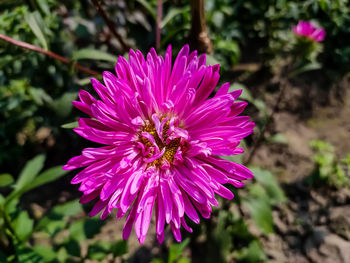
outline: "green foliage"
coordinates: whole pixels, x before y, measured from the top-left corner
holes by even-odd
[[[281,204],[285,202],[286,198],[283,191],[279,186],[277,181],[271,172],[262,169],[258,167],[250,167],[250,168],[254,175],[257,182],[249,186],[249,196],[243,197],[242,199],[243,203],[249,210],[253,220],[258,227],[264,234],[268,234],[273,232],[273,227],[272,206]]]
[[[177,244],[175,243],[170,245],[169,249],[168,254],[167,260],[156,258],[151,261],[154,263],[166,263],[164,262],[171,263],[187,263],[191,262],[189,258],[185,257],[182,256],[184,251],[189,244],[191,239],[187,238],[186,239],[182,241],[183,242]]]
[[[25,210],[21,206],[20,198],[25,193],[44,184],[54,181],[66,173],[60,166],[50,168],[40,173],[44,165],[45,159],[45,155],[39,155],[28,162],[23,169],[15,183],[10,174],[4,174],[0,175],[0,181],[3,187],[11,187],[13,190],[5,197],[0,194],[0,238],[1,244],[8,244],[4,254],[0,255],[9,262],[65,262],[79,258],[84,259],[101,260],[105,258],[110,254],[116,257],[127,253],[127,244],[125,241],[111,242],[96,242],[89,245],[87,255],[82,255],[81,243],[91,239],[98,233],[99,233],[104,222],[98,219],[92,218],[88,218],[72,221],[71,218],[76,216],[83,211],[82,207],[77,200],[70,201],[60,205],[56,205],[44,215],[38,218],[33,218],[30,211]],[[30,246],[27,241],[35,236],[39,236],[48,240],[46,242],[51,246],[36,245],[32,241]],[[68,231],[68,236],[62,234]]]
[[[318,140],[310,141],[310,145],[313,149],[315,153],[312,159],[315,163],[315,167],[312,175],[308,178],[308,182],[313,185],[326,184],[338,188],[344,187],[349,185],[349,172],[350,154],[343,159],[338,159],[335,153],[334,147],[330,144],[326,142]]]

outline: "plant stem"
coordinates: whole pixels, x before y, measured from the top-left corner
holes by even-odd
[[[265,138],[265,133],[270,123],[278,109],[281,101],[284,95],[286,88],[288,84],[288,81],[289,80],[285,79],[280,81],[282,82],[280,83],[281,87],[278,97],[270,115],[268,116],[266,121],[261,130],[259,136],[255,142],[254,143],[247,159],[244,163],[246,165],[250,163],[256,152],[256,151]]]
[[[205,0],[191,0],[191,23],[190,44],[192,49],[196,49],[201,53],[213,53],[213,46],[211,41],[208,35],[206,24],[205,15]]]
[[[116,31],[116,27],[114,23],[110,20],[105,12],[102,7],[98,0],[91,0],[98,12],[101,16],[108,27],[110,31],[116,38],[119,42],[122,48],[124,53],[128,52],[130,48],[128,44],[124,41],[121,35]]]
[[[161,24],[162,20],[163,6],[162,0],[157,0],[157,13],[156,30],[156,49],[158,50],[160,49],[161,33]]]
[[[37,46],[32,45],[28,43],[17,40],[14,39],[4,35],[0,34],[0,39],[2,39],[10,43],[21,47],[27,49],[41,53],[60,61],[66,64],[71,64],[71,61],[68,59],[50,51],[47,51]],[[99,75],[100,73],[98,72],[82,66],[78,64],[74,63],[73,66],[76,69],[92,75]]]

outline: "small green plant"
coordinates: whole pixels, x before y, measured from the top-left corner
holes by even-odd
[[[76,200],[60,205],[55,206],[44,215],[24,208],[20,199],[26,193],[35,189],[40,186],[53,181],[66,174],[66,171],[62,170],[61,166],[56,166],[40,172],[44,166],[45,159],[45,155],[38,155],[27,163],[16,180],[9,174],[0,174],[0,190],[9,194],[5,195],[0,194],[0,262],[22,262],[27,263],[38,262],[82,262],[86,259],[102,260],[112,253],[114,257],[126,253],[127,249],[127,245],[125,241],[109,242],[96,241],[91,240],[95,234],[99,233],[104,222],[94,218],[89,218],[77,220],[72,220],[73,215],[76,218],[78,214],[83,212],[83,208]],[[82,254],[81,243],[86,241],[88,245],[87,253]]]
[[[313,149],[315,153],[312,158],[315,163],[315,167],[313,172],[308,180],[311,185],[316,185],[322,183],[338,188],[344,187],[349,185],[349,176],[350,158],[350,154],[343,159],[339,159],[336,157],[334,147],[330,144],[326,142],[318,140],[314,140],[310,142],[310,145]]]

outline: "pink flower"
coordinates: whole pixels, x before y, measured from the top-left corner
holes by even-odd
[[[103,72],[104,85],[92,78],[92,85],[101,99],[96,99],[83,89],[79,93],[80,101],[74,101],[73,105],[92,118],[80,118],[79,126],[73,130],[86,139],[105,145],[99,148],[85,148],[81,155],[71,158],[63,168],[67,170],[85,167],[72,180],[72,184],[81,184],[79,190],[83,192],[80,202],[85,203],[98,199],[91,212],[91,217],[102,211],[101,219],[105,219],[115,207],[119,219],[128,213],[123,232],[123,238],[128,239],[134,223],[136,234],[140,243],[144,242],[154,209],[158,242],[163,242],[165,223],[169,224],[177,241],[181,240],[181,226],[191,233],[192,229],[187,225],[185,216],[198,224],[200,220],[198,212],[205,218],[209,218],[213,207],[218,205],[215,194],[231,200],[234,194],[223,185],[230,184],[236,187],[243,187],[242,181],[253,177],[252,173],[244,166],[216,157],[222,155],[234,155],[243,153],[242,149],[238,147],[241,139],[252,133],[254,125],[247,116],[238,116],[245,108],[246,102],[234,102],[242,94],[240,90],[229,92],[229,83],[224,83],[212,98],[207,98],[214,90],[219,80],[219,65],[207,66],[205,54],[197,58],[197,51],[190,53],[188,44],[181,49],[172,67],[172,53],[170,45],[164,57],[158,56],[152,48],[145,58],[140,51],[130,51],[129,62],[123,57],[119,57],[115,68],[116,76],[110,72]]]
[[[292,27],[293,32],[298,36],[304,36],[316,42],[321,42],[324,40],[326,33],[324,29],[322,28],[317,28],[313,26],[311,22],[307,21],[299,21],[297,25]]]

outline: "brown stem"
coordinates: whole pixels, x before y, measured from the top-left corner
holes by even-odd
[[[116,27],[112,21],[110,20],[100,4],[98,0],[91,0],[93,4],[99,13],[102,17],[104,21],[108,27],[111,33],[114,35],[121,45],[122,48],[125,53],[129,51],[130,48],[128,44],[126,43],[125,42],[120,34],[116,31]]]
[[[60,61],[66,64],[71,64],[71,61],[68,59],[50,51],[47,51],[39,47],[32,45],[28,43],[13,39],[7,36],[0,34],[0,39],[2,39],[10,43],[24,48],[27,49],[41,53]],[[73,66],[76,69],[87,73],[93,75],[99,75],[100,73],[75,63]]]
[[[191,48],[197,50],[201,53],[212,53],[213,49],[213,45],[208,35],[206,24],[205,15],[205,0],[191,0],[191,25],[190,42]]]
[[[160,49],[161,33],[161,25],[162,19],[163,7],[162,0],[157,0],[157,13],[156,30],[156,47],[158,51]]]

